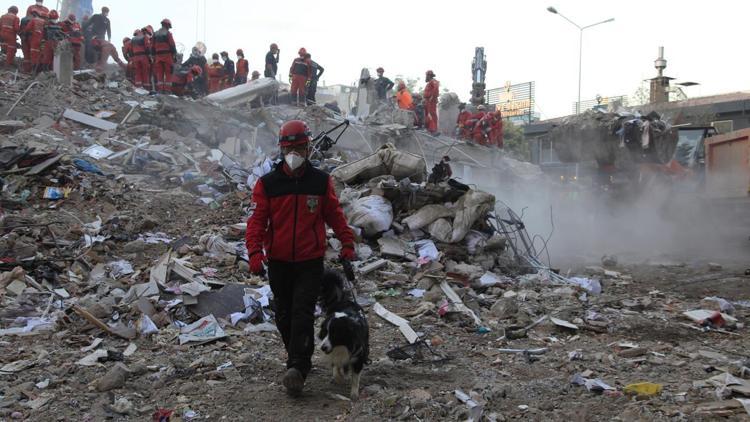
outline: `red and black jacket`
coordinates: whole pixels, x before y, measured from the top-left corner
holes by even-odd
[[[261,253],[264,248],[269,259],[287,262],[298,262],[321,258],[325,255],[327,247],[326,234],[326,224],[332,228],[337,238],[345,245],[354,247],[354,235],[347,222],[333,187],[332,179],[327,173],[315,168],[308,161],[303,168],[300,176],[292,176],[281,161],[272,172],[264,176],[256,183],[253,193],[253,200],[256,205],[253,215],[248,219],[246,237],[248,252],[250,256]]]
[[[177,54],[175,42],[172,35],[168,30],[162,28],[154,34],[152,44],[152,49],[154,57],[173,57]]]

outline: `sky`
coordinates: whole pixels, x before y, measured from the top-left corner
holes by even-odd
[[[583,34],[582,77],[582,99],[634,94],[644,80],[655,76],[653,64],[660,46],[664,46],[668,65],[665,74],[679,81],[700,82],[698,86],[687,88],[686,93],[691,97],[750,89],[750,55],[745,54],[746,21],[750,11],[750,2],[722,0],[700,3],[668,0],[632,1],[550,0],[446,2],[414,0],[365,2],[347,0],[311,1],[287,0],[266,1],[192,0],[94,0],[95,11],[108,5],[113,28],[113,41],[117,45],[136,28],[151,24],[156,28],[164,17],[171,18],[175,40],[184,46],[186,56],[196,41],[205,41],[209,54],[226,50],[233,56],[237,48],[243,48],[252,70],[262,70],[264,56],[271,42],[276,42],[281,48],[280,76],[284,77],[298,49],[303,46],[326,71],[321,80],[326,84],[354,84],[363,68],[385,67],[387,76],[401,75],[422,80],[427,69],[433,70],[442,86],[456,92],[462,100],[469,100],[471,85],[471,63],[475,47],[483,45],[488,62],[487,88],[503,87],[506,81],[513,83],[536,81],[536,110],[544,119],[570,114],[577,97],[579,30],[570,23],[546,10],[550,5],[582,27],[613,17],[613,22],[586,29]],[[3,10],[14,3],[23,9],[32,2],[19,3],[2,0]],[[46,0],[44,4],[55,7],[56,1]]]

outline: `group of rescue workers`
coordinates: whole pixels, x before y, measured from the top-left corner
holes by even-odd
[[[504,144],[503,137],[503,120],[501,111],[487,111],[484,105],[477,106],[474,112],[468,110],[466,104],[463,103],[459,105],[459,114],[458,116],[455,135],[459,139],[473,142],[480,145],[502,148]]]

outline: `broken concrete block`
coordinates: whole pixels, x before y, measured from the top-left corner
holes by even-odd
[[[81,113],[71,109],[66,109],[63,115],[63,117],[95,128],[107,131],[113,130],[117,129],[118,125],[114,123],[88,115],[84,113]]]
[[[119,388],[124,386],[130,373],[129,369],[123,364],[118,362],[101,378],[96,381],[96,390],[100,392],[104,392]]]

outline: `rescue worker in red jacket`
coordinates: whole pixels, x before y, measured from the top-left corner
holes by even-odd
[[[324,268],[323,259],[327,248],[326,225],[332,228],[342,245],[340,259],[350,261],[356,259],[354,237],[335,193],[331,176],[312,166],[309,160],[311,133],[306,123],[300,120],[291,120],[282,125],[279,136],[279,144],[283,160],[268,174],[262,177],[255,185],[252,197],[256,207],[247,224],[246,243],[250,260],[250,270],[254,273],[262,273],[267,262],[269,280],[276,304],[276,324],[288,353],[287,370],[282,381],[289,395],[296,396],[300,394],[311,367],[311,358],[314,348],[314,313]]]
[[[470,139],[470,135],[471,131],[467,127],[467,123],[473,114],[466,109],[466,104],[462,102],[459,106],[459,114],[457,120],[456,137],[459,139]]]
[[[30,17],[29,18],[33,16],[33,12],[35,11],[39,12],[40,16],[44,15],[45,16],[49,14],[49,9],[43,5],[43,0],[36,0],[35,4],[30,5],[27,9],[26,16],[26,17]]]
[[[474,142],[480,145],[488,146],[491,145],[490,133],[492,126],[493,113],[485,112],[485,106],[481,105],[478,107],[479,111],[475,117],[478,118],[476,123],[474,126],[472,135]]]
[[[486,114],[484,105],[479,105],[476,110],[466,122],[465,126],[470,136],[466,139],[470,139],[477,143],[477,139],[481,140],[483,136],[478,136],[482,133],[477,130],[479,123]]]
[[[116,47],[111,43],[96,35],[92,40],[91,44],[93,49],[97,53],[99,58],[95,66],[96,72],[103,72],[109,58],[112,57],[114,61],[124,69],[127,68],[125,64],[120,58]]]
[[[81,51],[84,40],[83,33],[80,24],[76,22],[76,15],[71,13],[68,17],[62,24],[62,29],[69,41],[72,49],[74,70],[79,70],[81,67]]]
[[[212,56],[212,62],[213,63],[209,64],[207,72],[208,76],[208,93],[211,94],[217,92],[221,90],[221,85],[224,78],[224,66],[220,63],[219,56],[216,52]]]
[[[0,17],[0,42],[2,45],[2,50],[6,55],[6,64],[13,67],[17,49],[17,37],[20,31],[20,20],[18,16],[18,9],[15,5],[8,8],[8,13]]]
[[[134,76],[134,85],[138,88],[146,87],[150,89],[150,60],[148,54],[151,49],[150,40],[143,32],[143,30],[136,30],[130,44],[131,60]]]
[[[427,131],[434,135],[438,135],[438,122],[437,107],[439,96],[439,83],[435,78],[435,73],[431,70],[427,70],[425,79],[426,85],[423,94],[425,113],[425,127]]]
[[[152,49],[154,58],[154,64],[153,66],[157,92],[167,93],[170,91],[169,86],[169,82],[172,71],[173,64],[177,53],[174,39],[170,31],[172,25],[170,19],[164,19],[161,23],[162,27],[153,35],[153,45]]]
[[[26,71],[30,71],[35,73],[41,70],[42,48],[42,44],[44,36],[44,30],[46,23],[45,19],[47,15],[43,15],[37,10],[33,10],[31,19],[28,22],[23,31],[28,33],[28,43],[30,58],[30,62],[27,67],[25,62]]]
[[[236,72],[234,82],[235,86],[247,83],[247,79],[249,72],[249,62],[244,57],[244,53],[242,49],[238,49],[236,52],[237,57],[236,68]]]
[[[49,17],[44,30],[44,43],[42,57],[42,70],[47,71],[51,71],[53,66],[54,53],[59,42],[65,39],[65,35],[59,22],[58,23],[59,15],[56,10],[52,10],[49,15]]]
[[[491,144],[498,148],[503,149],[504,145],[503,133],[504,123],[500,109],[493,114],[493,118],[491,124],[490,132],[489,136]]]
[[[312,64],[310,59],[305,58],[307,52],[305,48],[300,48],[298,52],[299,57],[295,58],[290,68],[289,76],[291,85],[290,92],[290,97],[291,101],[295,102],[297,106],[302,106],[306,104],[306,87],[312,76]]]

